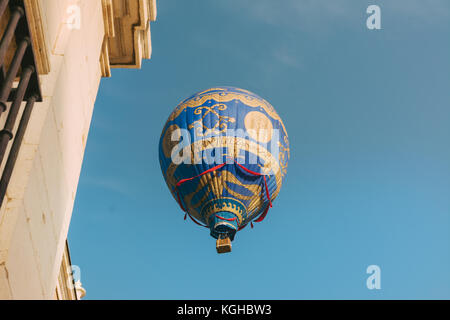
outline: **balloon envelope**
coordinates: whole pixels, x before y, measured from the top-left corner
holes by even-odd
[[[159,147],[159,156],[162,172],[171,193],[182,209],[196,222],[210,228],[211,235],[215,238],[229,237],[233,241],[236,232],[255,219],[260,220],[278,194],[287,171],[289,155],[289,144],[287,132],[280,117],[269,103],[257,95],[246,90],[230,87],[216,87],[195,94],[180,103],[169,117],[162,132]]]

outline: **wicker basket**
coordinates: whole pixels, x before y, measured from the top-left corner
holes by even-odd
[[[224,253],[231,252],[232,248],[231,243],[231,241],[229,237],[225,237],[227,238],[220,238],[216,241],[216,245],[217,253],[222,254],[220,253]]]

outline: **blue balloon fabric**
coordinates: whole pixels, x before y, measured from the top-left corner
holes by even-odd
[[[269,103],[257,95],[246,90],[230,87],[216,87],[195,94],[180,103],[171,114],[165,125],[161,135],[159,146],[159,156],[162,172],[170,191],[183,210],[197,223],[208,227],[212,237],[217,238],[228,237],[233,240],[237,231],[241,229],[254,220],[261,222],[273,200],[277,197],[286,174],[289,156],[289,144],[287,132],[280,117]]]

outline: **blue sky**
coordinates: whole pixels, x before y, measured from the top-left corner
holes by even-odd
[[[348,1],[264,0],[191,1],[159,0],[158,19],[152,26],[153,56],[140,70],[114,70],[112,78],[102,81],[95,107],[69,234],[72,262],[81,267],[81,278],[89,299],[431,299],[450,298],[450,58],[450,2],[437,0]],[[237,234],[231,254],[217,255],[214,241],[205,230],[183,219],[183,214],[167,189],[159,168],[158,143],[163,126],[174,106],[194,92],[219,85],[241,87],[254,92],[271,102],[284,121],[290,137],[291,157],[287,175],[279,196],[265,221]],[[382,30],[371,31],[366,28],[366,8],[373,3],[381,6]],[[381,267],[381,290],[368,290],[366,286],[366,268],[373,263]]]

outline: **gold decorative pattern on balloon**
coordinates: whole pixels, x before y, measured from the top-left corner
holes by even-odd
[[[261,112],[255,111],[251,111],[245,116],[244,121],[245,128],[250,137],[259,142],[264,143],[268,143],[272,139],[273,131],[273,126],[271,121],[266,115]]]
[[[188,100],[178,105],[169,118],[169,121],[173,121],[175,119],[187,108],[195,108],[201,106],[208,101],[215,101],[219,103],[223,103],[230,102],[234,100],[237,100],[250,107],[254,107],[255,108],[259,107],[263,108],[268,115],[279,122],[283,128],[285,134],[287,137],[287,131],[281,119],[272,106],[265,100],[261,98],[258,98],[248,94],[227,91],[213,92],[207,91],[203,94],[199,94],[195,97]]]
[[[227,147],[229,155],[233,158],[240,156],[240,151],[253,152],[256,154],[264,161],[264,165],[261,169],[262,173],[267,175],[268,180],[275,178],[276,188],[271,195],[272,202],[279,193],[282,183],[282,171],[279,164],[279,160],[274,157],[267,149],[255,142],[240,137],[222,136],[218,136],[196,141],[190,145],[183,148],[183,154],[190,154],[191,159],[201,160],[201,153],[206,149]],[[195,191],[185,196],[184,199],[190,212],[195,218],[200,219],[201,217],[198,211],[198,206],[207,199],[209,192],[213,192],[216,197],[220,196],[226,184],[218,183],[217,174],[215,171],[212,176],[217,180],[213,183],[208,183],[212,178],[209,174],[199,177],[200,181]],[[259,211],[264,203],[260,185],[246,185],[240,184],[255,194],[260,196],[251,197],[251,201],[247,208],[249,216]],[[176,200],[175,187],[177,180],[174,174],[179,165],[172,163],[168,167],[166,173],[166,180],[170,190]],[[194,204],[191,201],[195,194],[206,186],[208,190],[202,198]],[[236,177],[227,176],[234,184],[234,178],[238,181]],[[274,172],[274,177],[270,176],[270,172]],[[181,179],[186,177],[178,177]],[[227,188],[228,191],[232,189]]]
[[[202,115],[201,119],[195,121],[189,125],[189,129],[196,128],[196,132],[197,136],[201,137],[209,135],[214,134],[218,135],[225,132],[228,128],[228,122],[233,123],[237,122],[234,118],[227,116],[220,115],[220,111],[223,111],[227,109],[227,105],[221,103],[211,106],[207,106],[197,107],[194,112],[194,114],[198,115],[202,114],[203,109],[207,111]],[[204,122],[205,117],[211,113],[214,114],[218,119],[215,123],[211,128],[207,127]]]
[[[221,175],[225,175],[225,178],[218,182],[220,183],[224,182],[224,186],[227,191],[232,195],[237,198],[243,200],[250,200],[254,197],[260,194],[261,194],[261,186],[256,184],[244,184],[230,172],[227,170],[223,170]],[[249,191],[252,194],[249,196],[247,196],[235,191],[227,185],[227,183],[231,183],[239,186]]]
[[[282,171],[283,177],[287,172],[288,162],[290,151],[290,150],[289,146],[284,146],[279,142],[278,141],[279,151],[280,149],[279,156],[279,163]]]
[[[203,206],[201,210],[201,214],[204,218],[205,223],[208,223],[210,216],[219,212],[225,211],[230,212],[234,214],[238,217],[239,224],[243,223],[245,213],[242,208],[246,207],[239,201],[235,199],[225,197],[220,199],[213,199],[209,201]],[[238,202],[242,207],[239,206],[232,202]],[[229,202],[225,201],[229,199]]]
[[[188,194],[183,198],[185,202],[189,208],[197,209],[208,197],[210,192],[213,192],[216,196],[220,193],[221,195],[221,191],[215,190],[213,191],[210,185],[208,184],[209,174],[200,177],[199,180],[200,180],[198,184],[197,183],[197,188],[192,192]],[[195,203],[192,202],[193,197],[201,191],[201,190],[206,187],[207,189],[202,197]]]
[[[219,173],[215,172],[203,176],[198,179],[200,179],[195,190],[183,197],[187,207],[194,210],[198,213],[198,207],[208,198],[210,193],[212,193],[216,199],[222,198],[224,188],[233,196],[243,201],[251,200],[261,194],[262,190],[261,186],[257,184],[243,184],[234,174],[227,170],[224,170]],[[231,183],[241,187],[248,191],[250,195],[245,195],[238,192],[229,187],[227,183]],[[193,197],[199,193],[204,188],[206,189],[201,199],[194,203],[192,201]]]
[[[166,131],[163,138],[162,143],[162,147],[164,155],[168,158],[171,157],[171,153],[173,149],[179,142],[177,141],[172,140],[172,134],[174,131],[179,129],[178,125],[172,123]]]
[[[197,93],[197,95],[201,95],[212,91],[226,91],[226,89],[222,88],[212,88],[205,90],[201,92]]]

